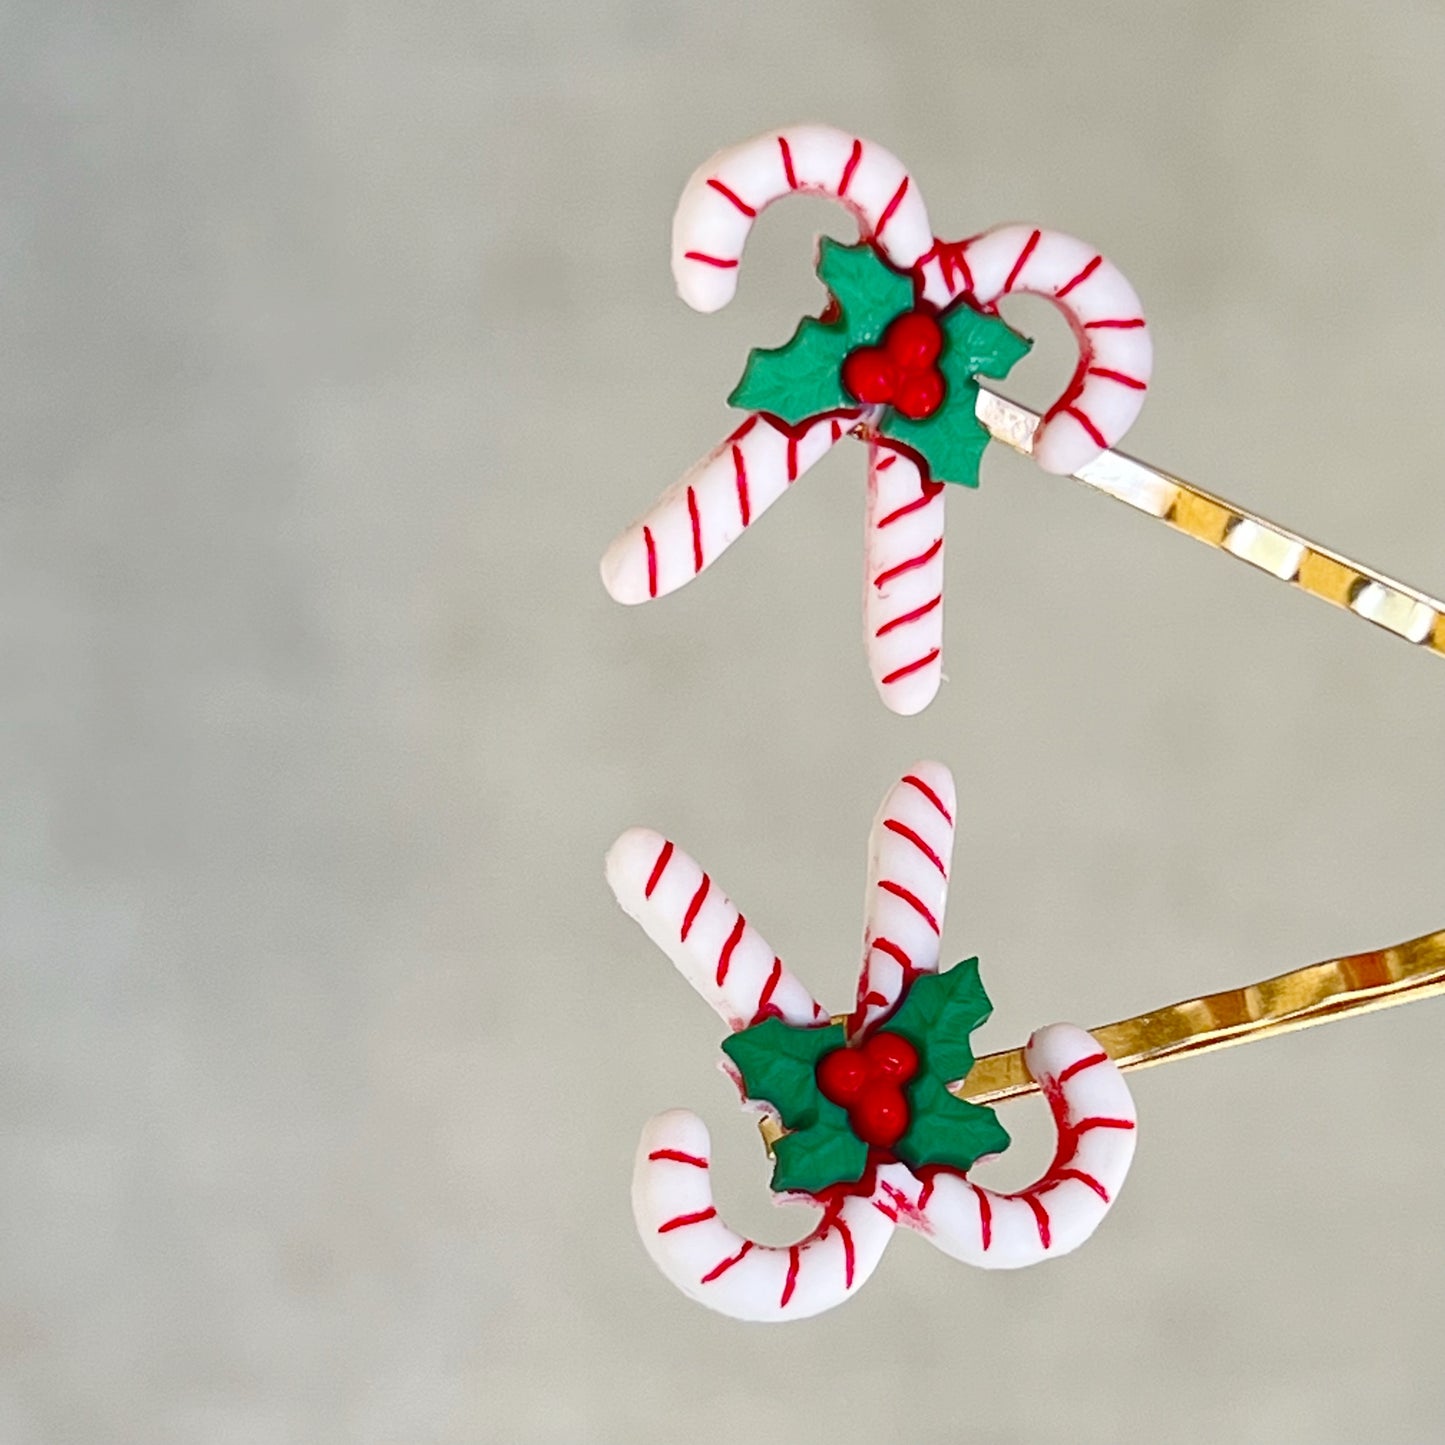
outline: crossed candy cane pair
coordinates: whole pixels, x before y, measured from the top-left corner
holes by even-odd
[[[704,1121],[685,1109],[660,1113],[645,1126],[635,1161],[633,1211],[644,1244],[662,1271],[683,1293],[727,1315],[755,1322],[809,1318],[846,1300],[871,1276],[897,1226],[911,1227],[957,1260],[987,1268],[1017,1268],[1070,1252],[1092,1235],[1118,1194],[1134,1155],[1136,1117],[1130,1093],[1117,1068],[1090,1033],[1058,1023],[1035,1033],[1026,1048],[1026,1064],[1051,1109],[1058,1136],[1056,1155],[1043,1176],[1026,1188],[1006,1195],[973,1183],[963,1173],[939,1168],[920,1178],[901,1162],[883,1162],[852,1192],[788,1196],[823,1207],[816,1228],[792,1246],[773,1247],[739,1236],[718,1216],[710,1181],[710,1139]],[[695,861],[658,833],[635,828],[617,840],[607,858],[607,877],[618,900],[734,1032],[773,1014],[800,1028],[827,1022],[827,1013]],[[872,825],[862,967],[848,1033],[855,1042],[886,1021],[914,978],[937,971],[954,833],[955,787],[947,767],[923,761],[889,791]]]
[[[1152,345],[1138,297],[1122,273],[1091,246],[1064,234],[1025,225],[1005,225],[953,244],[935,238],[918,188],[899,160],[884,148],[833,128],[808,124],[769,133],[717,154],[694,173],[684,190],[673,225],[672,266],[680,297],[696,310],[713,313],[732,300],[745,241],[758,214],[774,201],[795,191],[832,197],[855,214],[861,233],[895,268],[911,274],[919,299],[940,310],[958,302],[992,313],[1003,296],[1024,292],[1049,299],[1066,315],[1079,348],[1078,367],[1033,439],[1033,457],[1048,473],[1075,473],[1119,441],[1140,411],[1152,370]],[[864,612],[866,649],[873,680],[885,704],[900,714],[916,714],[934,698],[942,678],[943,483],[929,477],[915,453],[880,436],[870,424],[878,410],[860,406],[806,419],[794,427],[761,411],[751,415],[612,543],[602,561],[603,582],[616,601],[637,604],[672,592],[710,565],[796,480],[848,433],[869,446]]]

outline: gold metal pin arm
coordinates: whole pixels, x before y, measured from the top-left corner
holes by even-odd
[[[1439,931],[1393,947],[1314,964],[1263,982],[1172,1005],[1090,1031],[1121,1070],[1132,1070],[1275,1036],[1334,1020],[1445,993],[1445,931]],[[989,1104],[1038,1092],[1025,1067],[1022,1048],[979,1058],[969,1076],[952,1091],[973,1102]]]
[[[1130,1071],[1267,1038],[1338,1019],[1445,994],[1445,933],[1445,929],[1392,947],[1313,964],[1263,982],[1172,1005],[1089,1031],[1122,1071]],[[1027,1072],[1022,1048],[979,1057],[967,1077],[951,1091],[970,1102],[989,1105],[1035,1093],[1040,1089]],[[771,1119],[764,1118],[759,1127],[769,1151],[784,1131]]]
[[[1154,467],[1118,452],[1108,451],[1074,475],[1076,479],[1200,541],[1440,656],[1445,656],[1445,603],[1319,546],[1229,502]],[[981,386],[976,400],[976,415],[992,437],[1024,455],[1031,455],[1034,434],[1041,420],[1038,414]]]

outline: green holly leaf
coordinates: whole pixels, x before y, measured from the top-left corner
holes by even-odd
[[[868,1147],[851,1132],[846,1111],[823,1096],[817,1086],[816,1071],[820,1058],[847,1043],[843,1025],[798,1029],[773,1016],[724,1040],[721,1047],[741,1073],[746,1097],[770,1104],[790,1132],[774,1146],[775,1167],[771,1187],[776,1191],[803,1191],[814,1193],[834,1183],[857,1181],[866,1169]]]
[[[898,1010],[883,1027],[904,1036],[919,1052],[921,1070],[934,1076],[943,1086],[965,1078],[975,1062],[969,1035],[990,1017],[993,1007],[979,975],[979,960],[975,957],[960,963],[945,972],[916,977]]]
[[[931,1070],[914,1081],[909,1091],[910,1125],[893,1150],[914,1171],[928,1165],[943,1165],[966,1173],[981,1156],[998,1154],[1008,1147],[1010,1138],[992,1110],[955,1097]]]
[[[919,1052],[920,1069],[908,1089],[909,1127],[893,1150],[911,1168],[940,1164],[966,1172],[980,1156],[1000,1153],[1008,1146],[1009,1137],[992,1110],[957,1098],[947,1085],[965,1077],[975,1062],[969,1035],[991,1015],[992,1005],[980,979],[978,958],[972,958],[943,973],[916,977],[898,1010],[885,1024],[887,1030],[904,1036]]]
[[[795,1028],[773,1016],[760,1023],[734,1033],[722,1042],[722,1048],[739,1070],[747,1097],[770,1104],[788,1130],[804,1129],[816,1123],[821,1105],[832,1107],[817,1087],[816,1070],[820,1057],[846,1044],[845,1026],[837,1024],[821,1028]]]
[[[834,298],[829,319],[805,318],[782,348],[751,350],[741,379],[728,399],[730,405],[776,415],[789,424],[797,424],[811,416],[857,405],[842,385],[841,370],[845,357],[857,347],[876,343],[891,320],[913,304],[912,278],[891,268],[867,242],[848,247],[827,236],[820,241],[817,273]]]
[[[812,317],[803,319],[791,339],[779,349],[751,349],[741,380],[727,399],[730,405],[748,410],[766,412],[793,426],[810,416],[856,405],[842,386],[841,366],[850,348],[845,334],[836,324],[826,324]]]
[[[817,1123],[785,1136],[774,1144],[774,1170],[770,1187],[777,1192],[806,1192],[815,1194],[835,1183],[853,1183],[862,1177],[867,1165],[868,1148],[850,1129],[847,1115],[842,1108],[820,1096],[821,1104]]]
[[[952,381],[951,365],[966,377],[981,374],[994,378],[1003,378],[1031,349],[1033,342],[1016,332],[997,316],[984,313],[960,300],[939,316],[944,335],[945,378]]]
[[[862,242],[847,247],[829,236],[820,241],[817,273],[837,304],[848,339],[848,349],[876,343],[894,317],[913,306],[914,284],[910,276],[891,268],[872,246]]]
[[[913,421],[890,408],[879,422],[880,433],[905,445],[924,459],[932,479],[977,488],[980,459],[991,436],[976,416],[977,374],[1002,378],[1031,348],[1032,342],[1012,330],[1001,319],[981,313],[961,300],[939,317],[945,341],[938,365],[947,387],[944,404],[928,418]]]

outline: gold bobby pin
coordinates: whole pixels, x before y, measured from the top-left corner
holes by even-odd
[[[1116,451],[1106,450],[1098,459],[1072,474],[1076,479],[1216,549],[1224,551],[1274,577],[1375,624],[1409,642],[1445,657],[1445,603],[1342,557],[1176,477]],[[992,437],[1026,456],[1031,454],[1034,433],[1041,421],[1040,415],[981,386],[975,408],[977,417]]]
[[[1284,1034],[1316,1025],[1445,993],[1445,933],[1444,929],[1392,947],[1313,964],[1253,985],[1223,991],[1088,1030],[1121,1071],[1129,1071]],[[950,1090],[970,1102],[989,1105],[1039,1092],[1039,1085],[1028,1075],[1022,1048],[979,1057],[967,1077]],[[773,1120],[765,1117],[759,1127],[769,1151],[785,1131]]]

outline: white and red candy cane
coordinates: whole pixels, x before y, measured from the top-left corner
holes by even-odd
[[[1127,1175],[1135,1149],[1136,1115],[1131,1095],[1117,1067],[1088,1032],[1062,1022],[1041,1029],[1031,1037],[1024,1053],[1030,1075],[1037,1081],[1053,1115],[1059,1138],[1054,1159],[1041,1177],[1024,1189],[1000,1194],[953,1172],[940,1171],[901,1185],[895,1176],[879,1186],[874,1205],[896,1222],[920,1231],[947,1255],[981,1268],[1020,1268],[1069,1253],[1091,1237],[1111,1207]]]
[[[878,1167],[871,1192],[817,1200],[824,1213],[813,1230],[792,1246],[764,1246],[735,1233],[719,1218],[711,1189],[709,1132],[697,1116],[682,1109],[660,1114],[646,1126],[637,1154],[632,1191],[634,1216],[644,1244],[665,1275],[687,1295],[725,1314],[750,1321],[803,1319],[844,1301],[870,1277],[897,1223],[916,1230],[956,1258],[985,1267],[1018,1267],[1067,1253],[1092,1234],[1117,1196],[1133,1156],[1135,1116],[1132,1101],[1117,1069],[1090,1034],[1059,1023],[1035,1033],[1025,1058],[1052,1111],[1060,1139],[1055,1159],[1036,1183],[1007,1195],[988,1190],[948,1170],[931,1170],[921,1179],[899,1162]],[[798,1026],[827,1021],[823,1010],[697,864],[659,834],[636,828],[620,838],[608,855],[608,879],[625,911],[637,920],[731,1028],[738,1029],[773,1013]],[[954,829],[955,787],[946,767],[920,761],[889,791],[871,829],[863,963],[849,1032],[855,1037],[887,1019],[906,986],[919,974],[937,971]]]
[[[882,146],[826,125],[792,125],[718,152],[695,171],[684,188],[673,222],[672,267],[679,295],[693,309],[710,314],[728,303],[736,291],[738,270],[746,240],[759,213],[775,201],[796,191],[837,199],[856,216],[862,237],[873,242],[898,270],[909,271],[934,245],[930,225],[919,190],[900,161]]]
[[[912,716],[926,707],[937,693],[942,677],[944,534],[944,484],[924,477],[912,455],[877,439],[870,445],[866,514],[864,623],[866,655],[876,689],[893,712]]]
[[[853,424],[855,412],[822,418],[799,428],[787,428],[767,416],[755,413],[672,486],[652,507],[609,546],[600,565],[604,584],[612,598],[627,604],[641,603],[676,590],[716,560],[746,529],[837,442]]]
[[[795,1027],[827,1022],[825,1011],[702,868],[671,841],[650,829],[634,828],[619,837],[607,854],[606,877],[621,907],[665,953],[691,985],[734,1031],[775,1015]]]
[[[898,269],[912,272],[922,298],[940,308],[960,300],[990,311],[1009,293],[1045,296],[1065,312],[1081,355],[1069,385],[1048,412],[1034,439],[1033,455],[1041,467],[1056,474],[1078,471],[1120,440],[1142,407],[1152,368],[1152,345],[1137,295],[1120,271],[1093,248],[1060,233],[1024,226],[1004,226],[955,244],[934,239],[919,188],[898,159],[877,144],[829,126],[799,124],[718,152],[687,182],[674,219],[672,265],[679,293],[692,308],[710,313],[733,298],[746,239],[758,215],[772,202],[795,192],[829,196],[851,209],[863,239],[872,242]],[[847,431],[871,443],[864,639],[873,680],[885,704],[900,714],[916,714],[934,698],[942,676],[943,500],[941,484],[922,477],[912,458],[869,435],[862,411],[845,410],[791,427],[754,413],[610,545],[602,561],[603,584],[616,600],[637,604],[669,593],[703,571]]]
[[[850,1035],[863,1033],[891,1013],[907,986],[920,974],[938,972],[955,830],[956,794],[951,771],[937,762],[921,761],[888,791],[871,825],[862,958],[854,1012],[849,1021]]]
[[[844,1197],[824,1208],[822,1218],[809,1234],[791,1246],[765,1246],[734,1232],[717,1214],[710,1181],[710,1138],[704,1122],[690,1111],[672,1110],[654,1117],[644,1129],[636,1157],[632,1190],[634,1218],[644,1245],[665,1276],[687,1296],[733,1318],[756,1322],[782,1322],[807,1318],[840,1304],[871,1277],[893,1232],[895,1223],[865,1195]]]
[[[993,309],[1006,294],[1033,294],[1051,301],[1069,320],[1081,357],[1069,384],[1046,415],[1033,440],[1032,458],[1048,473],[1066,475],[1080,470],[1121,439],[1139,415],[1152,373],[1152,342],[1138,295],[1120,270],[1091,246],[1063,233],[1017,224],[995,228],[959,244],[939,243],[918,267],[924,298],[942,308],[961,296],[981,309]]]

